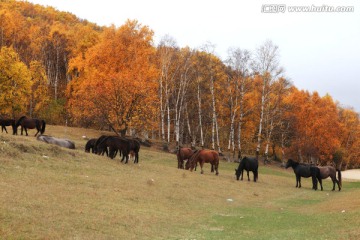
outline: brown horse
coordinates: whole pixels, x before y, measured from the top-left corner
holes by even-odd
[[[332,191],[336,190],[335,189],[335,183],[337,183],[338,187],[339,192],[340,191],[342,186],[341,174],[341,170],[337,169],[334,168],[336,167],[330,166],[319,166],[320,174],[321,179],[325,179],[329,177],[330,177],[333,183],[333,187]],[[322,182],[320,179],[319,181],[321,188],[323,191]],[[338,172],[338,180],[336,177],[336,172]]]
[[[17,122],[15,126],[15,134],[17,134],[17,130],[18,126],[21,126],[21,135],[23,135],[23,130],[25,130],[26,136],[28,136],[27,129],[32,129],[36,128],[37,130],[35,137],[36,137],[38,133],[43,134],[45,131],[46,124],[44,120],[41,120],[33,118],[27,118],[26,116],[22,116]]]
[[[195,151],[190,148],[178,148],[177,155],[178,165],[178,169],[184,169],[184,162],[185,160],[189,160],[194,153]]]
[[[212,166],[212,172],[213,172],[215,168],[216,174],[216,175],[220,174],[218,173],[219,159],[219,155],[217,151],[211,150],[198,150],[193,154],[189,160],[190,164],[186,168],[186,169],[190,169],[191,172],[195,167],[197,163],[199,163],[201,168],[201,174],[203,174],[203,167],[204,163],[210,163]]]

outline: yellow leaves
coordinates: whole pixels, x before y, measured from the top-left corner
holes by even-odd
[[[2,111],[13,116],[18,113],[24,110],[28,103],[28,99],[31,85],[30,77],[30,73],[28,69],[25,64],[20,61],[18,56],[16,52],[11,48],[3,47],[0,51],[0,107]]]

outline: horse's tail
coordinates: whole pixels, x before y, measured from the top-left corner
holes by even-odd
[[[23,120],[24,118],[25,120],[26,116],[23,116],[19,118],[15,125],[15,127],[18,127],[21,123]]]
[[[337,169],[338,174],[338,178],[340,186],[341,187],[342,187],[342,183],[341,170],[339,169]]]
[[[41,132],[42,135],[45,131],[46,126],[46,122],[44,120],[40,120],[42,121],[42,127],[40,132]]]

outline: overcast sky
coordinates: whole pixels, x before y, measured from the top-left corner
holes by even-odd
[[[59,10],[69,12],[102,26],[108,26],[112,24],[119,26],[123,25],[127,19],[136,19],[143,25],[147,25],[155,32],[155,44],[166,34],[170,35],[176,40],[179,47],[185,47],[198,48],[208,42],[215,45],[215,54],[225,61],[229,47],[245,49],[252,51],[269,39],[280,48],[280,61],[286,72],[285,74],[294,84],[297,88],[311,91],[318,91],[322,97],[328,93],[345,107],[352,107],[360,113],[360,1],[306,0],[281,1],[281,0],[270,1],[258,0],[249,1],[231,0],[180,0],[104,0],[100,1],[86,0],[31,0],[31,2],[53,7]],[[332,7],[347,6],[353,7],[353,12],[290,12],[291,6],[299,6],[310,7],[315,11],[323,11],[318,6],[326,10]],[[268,3],[282,4],[279,9],[281,13],[267,13],[276,9],[269,7]]]

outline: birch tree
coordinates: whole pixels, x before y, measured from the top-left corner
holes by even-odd
[[[178,49],[176,43],[174,39],[168,35],[165,35],[161,40],[158,46],[157,51],[157,55],[159,63],[160,74],[159,79],[159,90],[160,112],[160,131],[161,139],[164,141],[170,142],[170,128],[171,124],[170,111],[170,86],[174,79],[177,73],[179,68],[179,64],[176,56]],[[165,135],[165,117],[167,117],[167,135]]]
[[[258,159],[260,152],[262,140],[263,127],[265,115],[265,111],[269,100],[269,96],[271,92],[271,86],[273,82],[284,70],[280,67],[279,58],[279,49],[277,45],[274,45],[272,41],[268,40],[256,50],[255,57],[253,64],[253,69],[262,79],[261,96],[259,126],[258,128],[257,139],[256,156]]]
[[[227,59],[227,63],[230,68],[230,72],[228,74],[228,80],[230,116],[231,123],[230,124],[230,128],[228,150],[232,150],[234,158],[235,152],[235,120],[238,116],[238,141],[237,145],[238,149],[238,158],[240,161],[242,154],[241,142],[242,128],[244,118],[250,111],[250,109],[245,109],[245,105],[244,101],[245,95],[249,90],[249,79],[250,71],[251,53],[247,50],[238,49],[229,49],[229,58]]]
[[[174,102],[175,120],[175,137],[177,144],[180,144],[180,125],[182,120],[182,116],[184,111],[185,99],[191,77],[191,60],[193,53],[189,48],[185,48],[180,51],[181,55],[180,58],[180,62],[181,60],[179,73],[175,82]]]
[[[208,55],[206,55],[208,59],[207,67],[209,82],[209,86],[211,95],[212,111],[212,149],[215,149],[215,142],[216,140],[216,145],[218,149],[218,152],[221,152],[219,134],[219,129],[217,117],[217,110],[215,94],[215,87],[214,83],[216,79],[217,69],[215,69],[219,66],[217,61],[218,59],[214,57],[214,52],[215,46],[210,43],[206,43],[202,48],[202,50]]]

